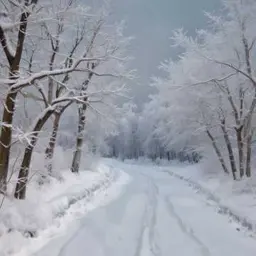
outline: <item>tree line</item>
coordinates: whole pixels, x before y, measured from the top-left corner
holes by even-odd
[[[141,122],[139,136],[144,146],[144,150],[149,156],[152,152],[167,152],[172,149],[198,153],[204,159],[214,158],[217,162],[216,169],[222,169],[224,173],[236,180],[252,176],[254,139],[255,134],[256,90],[255,63],[256,49],[256,35],[255,31],[256,21],[256,2],[252,0],[224,0],[222,4],[222,12],[218,15],[206,13],[209,25],[207,29],[198,29],[194,37],[189,36],[183,29],[175,30],[172,37],[172,47],[178,47],[182,52],[177,60],[167,60],[161,64],[160,69],[165,72],[165,76],[154,78],[152,84],[157,89],[157,93],[151,96],[150,101],[138,115]],[[141,148],[135,145],[134,152]],[[126,138],[130,143],[133,138]]]
[[[116,128],[116,133],[107,137],[107,142],[108,150],[104,154],[104,156],[117,158],[122,160],[129,159],[135,159],[146,158],[156,162],[160,160],[165,160],[169,161],[176,160],[183,162],[196,163],[202,158],[199,152],[191,150],[183,146],[177,147],[171,143],[168,147],[155,131],[159,128],[160,123],[158,122],[162,117],[155,114],[155,108],[151,109],[150,103],[147,104],[142,112],[138,111],[138,107],[130,103],[124,104],[122,111],[123,114]]]
[[[1,95],[1,114],[2,112],[0,139],[0,192],[5,195],[10,177],[17,176],[14,196],[18,199],[25,199],[27,186],[31,174],[31,164],[33,153],[38,144],[38,140],[43,136],[47,141],[41,157],[45,162],[45,171],[39,174],[43,180],[52,175],[52,163],[58,135],[62,129],[61,122],[72,117],[73,123],[68,127],[76,127],[73,146],[74,152],[70,168],[73,173],[78,173],[83,149],[87,123],[94,119],[94,126],[103,124],[100,118],[105,119],[105,126],[111,130],[111,120],[116,118],[118,112],[114,100],[120,95],[124,88],[126,80],[132,78],[132,71],[127,69],[126,64],[129,60],[126,49],[131,39],[123,36],[123,26],[110,23],[108,6],[104,5],[95,8],[84,5],[81,1],[71,0],[58,1],[24,0],[20,1],[12,0],[0,1],[0,73]],[[17,155],[17,147],[21,153]]]

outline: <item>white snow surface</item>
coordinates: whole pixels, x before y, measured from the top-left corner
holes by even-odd
[[[239,181],[233,181],[231,177],[223,174],[221,170],[215,171],[207,171],[206,166],[199,164],[193,165],[177,165],[173,168],[169,169],[172,173],[178,174],[179,178],[185,178],[187,183],[193,186],[194,183],[196,190],[200,186],[209,196],[213,195],[218,203],[226,207],[236,214],[241,220],[245,219],[252,224],[254,231],[256,231],[256,179],[255,172],[253,172],[253,176],[249,179],[245,178]],[[214,169],[213,165],[210,169]]]
[[[95,208],[108,202],[118,195],[121,186],[128,181],[128,175],[107,166],[99,163],[92,172],[91,170],[81,171],[79,175],[75,175],[68,171],[62,171],[63,180],[59,181],[53,178],[50,183],[41,187],[35,182],[31,182],[28,187],[27,199],[23,201],[16,200],[10,197],[6,198],[0,210],[0,256],[14,255],[19,256],[25,256],[32,255],[51,241],[68,233],[70,235],[80,228],[80,219]],[[34,237],[30,237],[27,231],[32,232]],[[51,251],[48,256],[52,255]]]
[[[122,163],[114,160],[104,160],[103,164],[107,168],[125,172],[130,175],[130,182],[127,184],[127,176],[123,175],[109,189],[107,193],[111,195],[107,201],[105,196],[95,196],[96,200],[103,200],[105,204],[85,214],[79,220],[68,224],[69,228],[59,237],[53,239],[35,254],[23,254],[23,255],[46,256],[154,256],[225,256],[229,255],[236,256],[255,256],[256,250],[256,241],[254,235],[238,229],[240,223],[234,223],[225,215],[219,213],[211,200],[202,193],[198,193],[188,182],[177,177],[168,172],[181,173],[192,171],[194,167],[167,166],[163,167]]]

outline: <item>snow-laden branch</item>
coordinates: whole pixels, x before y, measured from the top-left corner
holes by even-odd
[[[89,62],[103,60],[106,58],[104,57],[96,57],[94,58],[81,58],[75,61],[73,65],[69,68],[56,69],[51,71],[50,70],[46,70],[35,73],[30,76],[26,78],[19,78],[15,80],[9,79],[0,79],[0,83],[10,85],[10,90],[14,91],[23,88],[32,84],[37,80],[43,79],[43,78],[51,76],[55,76],[73,72],[78,71],[86,72],[89,70],[87,69],[78,68],[79,64],[83,62]]]
[[[202,85],[207,84],[213,82],[217,82],[219,83],[224,81],[234,76],[235,74],[236,76],[236,73],[232,73],[230,74],[229,74],[223,77],[219,78],[211,78],[207,80],[203,81],[201,81],[194,83],[190,84],[193,86]]]
[[[233,70],[242,75],[251,81],[254,87],[256,87],[256,79],[252,76],[244,71],[238,67],[235,66],[235,65],[222,61],[216,60],[212,58],[205,56],[206,60],[207,58],[208,60],[216,63],[227,67]]]

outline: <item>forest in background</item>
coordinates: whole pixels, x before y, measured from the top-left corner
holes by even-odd
[[[136,106],[126,106],[127,109],[118,127],[119,133],[110,139],[111,155],[123,158],[132,158],[147,157],[153,159],[173,159],[177,158],[183,161],[197,162],[201,159],[215,163],[215,171],[221,170],[235,180],[239,180],[245,177],[250,178],[253,173],[254,153],[256,93],[256,78],[255,74],[256,56],[256,36],[255,32],[256,20],[256,2],[252,0],[222,0],[222,14],[218,15],[206,13],[208,20],[208,29],[198,29],[194,38],[187,36],[186,31],[179,29],[173,32],[171,40],[172,47],[178,47],[183,50],[178,60],[165,60],[160,67],[166,76],[154,78],[151,85],[157,89],[158,93],[150,96],[150,102],[145,104],[142,112],[136,110]]]

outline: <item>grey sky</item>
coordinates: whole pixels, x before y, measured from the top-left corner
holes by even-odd
[[[132,35],[136,37],[133,43],[131,53],[135,57],[134,66],[138,71],[139,79],[139,85],[133,85],[133,91],[137,95],[135,98],[136,102],[144,101],[147,96],[149,91],[148,86],[151,77],[158,74],[157,68],[161,61],[177,56],[177,51],[170,47],[170,41],[169,39],[172,34],[172,30],[182,27],[191,34],[198,28],[203,28],[207,25],[207,21],[204,15],[203,11],[218,11],[220,4],[219,5],[220,0],[112,0],[113,9],[113,14],[118,20],[123,19],[127,21],[127,35]]]

